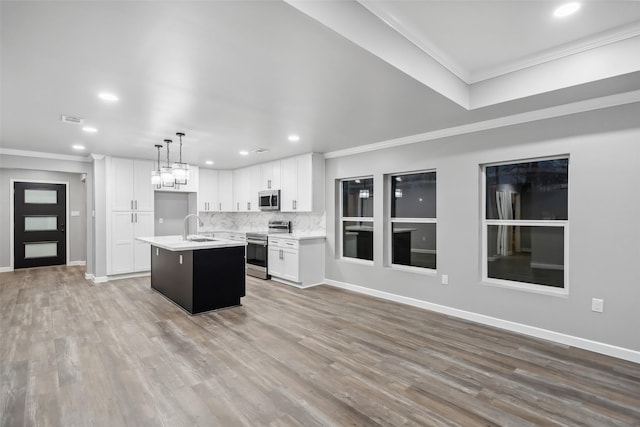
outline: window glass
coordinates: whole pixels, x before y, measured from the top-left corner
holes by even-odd
[[[568,159],[564,159],[546,160],[526,162],[503,165],[489,166],[485,168],[486,182],[486,219],[523,220],[568,220]]]
[[[392,263],[402,265],[434,269],[436,268],[436,223],[398,222],[393,222],[392,227]]]
[[[391,176],[391,216],[395,218],[436,218],[436,172],[425,172],[421,173]]]
[[[58,229],[58,216],[26,216],[25,218],[24,231],[54,231]]]
[[[33,204],[57,204],[57,190],[44,190],[24,189],[24,203]]]
[[[57,256],[57,242],[37,242],[35,243],[25,243],[25,259],[36,258],[53,257]]]
[[[373,260],[373,222],[369,221],[343,221],[343,234],[342,239],[343,245],[343,249],[342,253],[344,257],[349,257],[367,260]]]
[[[343,217],[373,217],[373,178],[364,178],[360,179],[348,180],[342,182],[343,211],[342,214]]]
[[[536,284],[564,288],[564,227],[540,227],[496,225],[488,225],[488,248],[487,269],[489,278]]]

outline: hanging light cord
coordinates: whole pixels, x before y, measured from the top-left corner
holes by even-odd
[[[167,147],[167,167],[170,167],[170,153],[169,146],[171,142],[172,144],[172,140],[168,139],[165,139],[164,142],[166,143]]]
[[[175,134],[178,136],[179,136],[180,140],[179,157],[179,163],[182,164],[182,137],[186,135],[185,134],[181,132],[179,132]]]

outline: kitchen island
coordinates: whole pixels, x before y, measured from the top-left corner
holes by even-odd
[[[208,311],[242,305],[240,300],[245,294],[245,243],[231,240],[194,237],[190,240],[183,240],[182,236],[157,236],[153,237],[139,237],[138,240],[151,244],[151,288],[159,292],[191,314],[196,314]]]

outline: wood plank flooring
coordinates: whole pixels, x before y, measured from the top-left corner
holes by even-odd
[[[471,323],[431,312],[325,286],[301,290],[273,282],[249,278],[242,307],[191,317],[149,287],[149,278],[128,279],[95,285],[83,279],[83,267],[48,267],[0,274],[0,377],[1,381],[0,416],[2,426],[40,425],[69,426],[344,426],[349,425],[500,426],[619,426],[640,425],[640,365]]]

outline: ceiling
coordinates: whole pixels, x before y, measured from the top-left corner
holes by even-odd
[[[143,2],[79,1],[26,1],[1,1],[1,56],[0,143],[3,154],[17,150],[81,156],[93,153],[149,159],[156,159],[155,145],[184,131],[184,161],[205,166],[205,160],[214,160],[214,168],[229,169],[312,151],[326,153],[608,95],[640,90],[640,64],[636,64],[637,51],[622,56],[621,49],[634,47],[640,36],[640,3],[624,1],[586,2],[578,13],[560,22],[551,17],[556,1],[363,1],[359,2],[287,1],[147,1]],[[539,71],[536,80],[546,82],[544,66],[579,52],[593,52],[616,45],[615,53],[622,61],[603,60],[607,65],[550,86],[520,85],[531,91],[522,94],[505,87],[502,98],[478,100],[484,85],[500,85],[502,77]],[[99,132],[87,135],[79,126],[60,122],[62,113],[81,117]],[[120,100],[110,104],[96,97],[101,90],[116,93]],[[268,153],[239,156],[239,150],[269,149]],[[295,144],[286,140],[290,133],[301,136]],[[82,153],[72,149],[74,143],[87,147]]]

